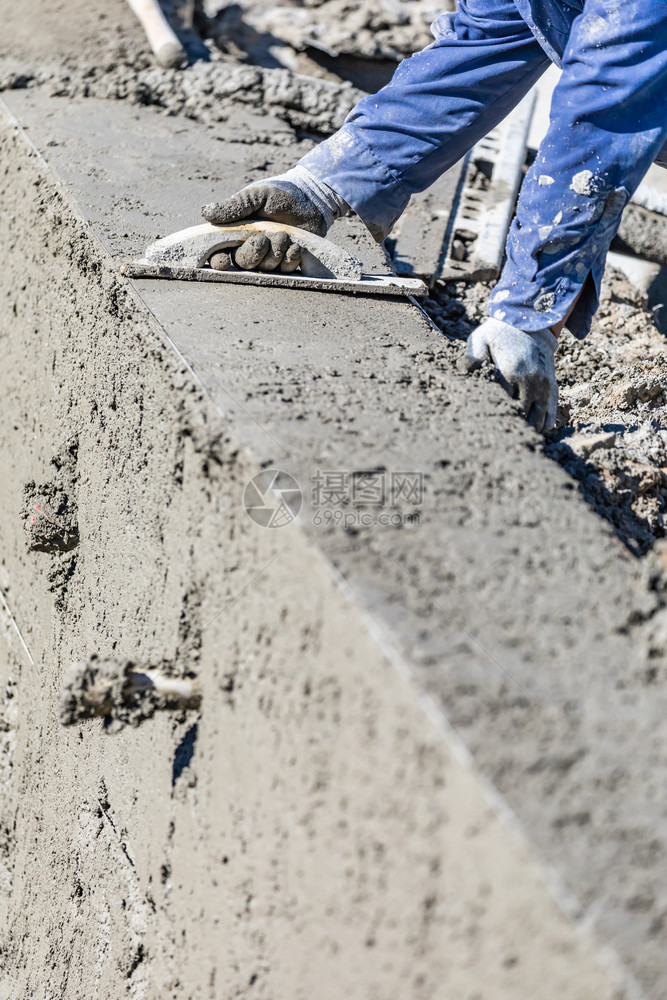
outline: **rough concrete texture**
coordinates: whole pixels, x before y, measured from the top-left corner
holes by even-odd
[[[226,121],[229,116],[229,108],[238,105],[250,107],[259,114],[275,113],[291,125],[314,132],[329,133],[338,128],[361,94],[349,85],[316,80],[293,73],[286,69],[265,69],[260,67],[231,65],[223,62],[197,63],[189,69],[187,77],[179,70],[159,68],[148,62],[143,66],[130,58],[116,65],[102,66],[97,73],[62,70],[38,70],[33,74],[27,74],[20,68],[12,67],[0,79],[0,90],[42,86],[51,95],[63,97],[93,97],[112,100],[124,100],[140,106],[155,105],[169,114],[182,114],[205,124]]]
[[[67,551],[75,547],[79,539],[75,505],[65,491],[53,481],[38,487],[32,480],[24,485],[24,499],[22,511],[29,550],[52,553],[58,551]]]
[[[630,247],[632,251],[648,260],[667,266],[667,241],[665,215],[634,205],[630,204],[624,213],[618,235],[618,244],[622,247]]]
[[[253,110],[256,116],[276,115],[293,126],[311,132],[329,133],[338,128],[361,94],[346,81],[313,79],[277,65],[240,65],[223,57],[212,43],[204,52],[206,59],[199,59],[184,72],[157,66],[132,12],[121,5],[110,14],[101,2],[84,11],[81,1],[73,8],[56,4],[44,9],[40,0],[30,0],[18,10],[7,5],[4,36],[0,48],[3,65],[0,71],[0,91],[38,87],[57,97],[92,97],[160,107],[168,115],[179,114],[207,124],[228,121],[230,109],[239,106]],[[236,141],[262,142],[263,126],[248,135],[238,119]],[[274,143],[278,135],[269,122],[270,141]],[[292,141],[292,133],[284,133],[285,141]],[[78,30],[69,30],[75,17]],[[29,26],[39,24],[39,31],[30,31]]]
[[[643,685],[635,623],[656,611],[657,599],[612,537],[571,493],[567,478],[539,454],[537,438],[514,417],[512,404],[488,385],[462,378],[452,371],[458,348],[445,342],[412,307],[383,301],[371,311],[341,297],[333,314],[324,313],[322,297],[305,291],[283,303],[284,291],[137,282],[143,301],[179,346],[240,438],[255,451],[256,468],[280,462],[307,488],[315,469],[419,469],[427,480],[421,527],[307,528],[352,586],[360,605],[374,613],[411,662],[422,686],[445,704],[550,860],[586,901],[597,907],[601,938],[614,941],[649,984],[661,975],[651,868],[661,862],[658,817],[651,811],[656,742],[635,743],[642,726],[653,732],[662,707],[654,689]],[[359,665],[365,683],[350,679],[360,721],[372,685],[371,646],[356,654],[346,613],[331,626],[324,608],[337,606],[315,586],[314,557],[297,530],[286,539],[253,527],[241,510],[240,490],[253,471],[230,444],[223,423],[210,428],[211,415],[184,369],[141,327],[141,313],[101,262],[90,238],[72,233],[60,200],[26,165],[5,177],[13,216],[6,244],[22,234],[22,260],[9,256],[17,276],[7,286],[7,317],[16,333],[17,369],[7,361],[8,411],[26,413],[27,425],[12,433],[33,444],[26,450],[8,441],[4,451],[18,454],[20,470],[6,482],[5,516],[10,519],[13,494],[30,475],[42,478],[60,437],[77,435],[79,476],[77,498],[81,539],[75,562],[61,556],[59,615],[51,633],[51,611],[45,621],[25,601],[47,591],[52,570],[16,545],[11,600],[37,663],[84,659],[93,642],[101,652],[149,661],[173,659],[202,671],[205,704],[236,705],[237,672],[277,725],[272,739],[284,743],[288,717],[301,718],[303,707],[291,709],[285,683],[296,699],[309,698],[315,681],[278,680],[288,662],[295,669],[294,640],[302,653],[305,671],[325,669],[336,705],[347,688],[341,672],[347,659]],[[158,185],[141,180],[173,130],[161,114],[142,111],[137,144],[137,115],[129,106],[44,101],[38,93],[16,93],[14,108],[28,125],[32,141],[47,152],[104,242],[118,253],[141,247],[158,220],[168,232],[192,217],[203,193],[227,187],[257,161],[248,146],[223,145],[193,124],[172,139]],[[194,721],[167,727],[163,737],[152,731],[150,752],[125,737],[117,749],[85,729],[79,753],[101,755],[94,782],[104,779],[115,822],[136,847],[162,860],[170,840],[143,846],[130,816],[158,815],[159,762],[174,758],[174,740],[182,739]],[[35,906],[53,921],[43,890],[24,874],[35,864],[33,802],[24,792],[16,832],[9,968],[21,968],[23,921]],[[197,780],[207,784],[230,757],[241,766],[211,708],[212,744],[198,741],[189,776],[200,775],[196,761],[216,760]],[[415,778],[407,760],[420,756],[387,746],[372,764],[373,782],[384,759],[407,774],[394,789],[391,812]],[[430,954],[431,985],[413,980],[415,951],[402,960],[416,996],[429,995],[445,972]],[[163,955],[163,926],[122,966],[127,975],[139,957]],[[56,288],[70,288],[55,315],[44,294],[47,262]],[[108,762],[107,753],[148,766],[129,792],[125,765]],[[43,693],[43,709],[54,720],[59,670]],[[621,770],[633,792],[610,798],[607,785]],[[276,823],[252,810],[252,834],[263,836]],[[115,905],[117,888],[102,879],[99,906]],[[267,995],[289,995],[278,971],[267,980]],[[51,723],[47,743],[57,755],[67,739]],[[127,812],[147,779],[154,799]],[[20,747],[15,769],[26,775],[30,741]],[[355,713],[332,707],[332,738],[337,725]],[[394,838],[394,850],[407,858],[407,830]],[[174,916],[180,934],[189,911],[181,899]],[[32,246],[40,286],[26,280]],[[195,147],[204,181],[187,173]],[[267,976],[271,961],[258,943],[256,957]],[[637,846],[630,852],[617,845],[631,830]],[[382,926],[403,903],[382,905]],[[206,844],[215,820],[199,818]],[[535,588],[534,564],[543,564],[543,587]],[[247,623],[241,616],[236,594],[249,602]],[[53,842],[69,855],[69,831]],[[36,364],[48,379],[48,391],[33,377]],[[345,785],[322,778],[334,798]],[[44,359],[32,365],[25,385],[25,355]],[[22,719],[24,738],[41,723]],[[377,861],[383,872],[393,871],[396,859]],[[91,467],[81,470],[82,437]],[[247,918],[249,936],[266,934]],[[366,973],[359,979],[359,995],[368,995]],[[70,809],[82,808],[76,783]],[[196,879],[183,863],[178,880]],[[515,983],[507,995],[518,996],[528,988]],[[334,822],[328,798],[322,822]],[[396,967],[386,974],[396,992]],[[110,318],[102,325],[99,297]]]
[[[533,857],[546,861],[578,897],[577,926],[617,951],[642,985],[619,987],[615,995],[664,997],[665,891],[659,876],[664,867],[665,572],[658,554],[638,560],[577,492],[578,481],[545,456],[541,440],[517,419],[515,407],[485,375],[466,379],[454,370],[461,344],[444,338],[412,306],[275,290],[144,281],[122,284],[106,256],[138,255],[153,239],[196,222],[200,205],[292,163],[302,146],[282,121],[231,110],[227,122],[208,128],[130,104],[49,97],[39,88],[10,92],[11,106],[64,184],[62,191],[11,128],[3,132],[1,239],[6,269],[0,314],[4,353],[1,431],[7,470],[0,492],[7,541],[1,584],[31,656],[9,623],[1,765],[7,788],[0,817],[3,957],[6,996],[76,995],[324,997],[612,997],[615,989],[585,940],[563,919],[540,883]],[[174,662],[202,677],[202,716],[155,717],[111,737],[97,721],[65,732],[55,723],[61,682],[69,664],[94,652],[144,663]],[[420,472],[426,485],[418,523],[406,516],[399,527],[357,520],[324,519],[311,494],[318,470]],[[76,439],[75,496],[81,542],[71,552],[29,552],[20,515],[23,485],[49,482],[56,457]],[[300,524],[273,531],[257,527],[241,509],[244,486],[256,470],[275,466],[295,475],[306,493]],[[481,782],[443,716],[443,708],[475,755],[476,767],[493,780],[523,826],[506,830],[480,795]],[[333,233],[371,268],[381,266],[376,251],[353,223],[343,222]],[[91,224],[95,239],[67,209],[71,200]],[[404,497],[392,509],[409,516],[416,508]],[[453,307],[443,329],[457,332]]]
[[[563,332],[555,361],[560,389],[559,428],[546,437],[546,453],[566,469],[595,511],[608,520],[629,550],[639,555],[649,552],[656,543],[663,546],[666,526],[667,480],[664,473],[667,463],[665,345],[663,307],[649,311],[647,294],[629,282],[622,273],[609,265],[603,285],[600,310],[584,343]],[[463,286],[436,287],[432,299],[425,304],[432,318],[452,335],[462,339],[485,317],[489,285]],[[588,438],[605,440],[605,446],[589,447]]]
[[[92,718],[101,717],[105,719],[105,729],[116,731],[126,724],[138,726],[158,710],[183,709],[198,709],[201,704],[198,678],[192,676],[180,677],[174,664],[166,663],[146,669],[130,661],[105,660],[94,654],[90,659],[73,667],[63,684],[59,718],[62,724],[68,726]]]
[[[271,38],[274,46],[281,42],[297,50],[313,48],[334,56],[351,55],[374,59],[400,59],[428,45],[433,40],[428,28],[435,17],[444,10],[454,10],[452,3],[430,0],[327,0],[305,3],[300,0],[267,4],[259,0],[243,0],[233,6],[217,0],[205,0],[204,9],[210,20],[210,32],[223,46],[229,42],[230,35],[240,48],[248,50],[248,33]]]
[[[578,998],[631,996],[582,931],[576,932],[549,895],[521,832],[498,820],[465,753],[440,715],[435,726],[369,630],[361,609],[336,583],[323,552],[296,527],[286,536],[253,525],[239,502],[244,485],[258,467],[230,436],[229,427],[146,309],[70,209],[46,168],[5,117],[0,146],[3,161],[1,245],[11,250],[21,234],[21,256],[10,251],[0,319],[4,348],[1,441],[7,461],[0,499],[6,542],[1,578],[5,621],[1,911],[2,997],[332,997],[387,997]],[[57,721],[59,690],[69,665],[93,647],[147,663],[168,659],[198,672],[202,687],[202,715],[157,716],[111,736],[100,721],[62,730]],[[66,433],[78,441],[74,479],[81,539],[75,555],[28,552],[18,511],[22,484],[31,472],[46,475]],[[68,568],[58,603],[51,592],[51,559]]]

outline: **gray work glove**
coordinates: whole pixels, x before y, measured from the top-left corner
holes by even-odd
[[[518,399],[530,424],[538,431],[547,431],[555,426],[558,404],[558,388],[555,372],[554,356],[559,341],[549,329],[526,333],[509,324],[489,318],[473,331],[468,338],[467,349],[462,361],[464,371],[472,372],[480,368],[485,360],[491,361],[499,371],[501,383],[513,398]]]
[[[203,205],[202,214],[211,224],[224,225],[238,222],[248,218],[269,220],[300,228],[324,237],[333,222],[348,211],[348,207],[341,197],[304,167],[298,164],[284,174],[251,184],[225,201]],[[282,239],[255,234],[233,253],[234,263],[246,270],[267,270],[294,271],[298,265],[298,254],[289,248],[295,246],[291,238],[278,234]]]

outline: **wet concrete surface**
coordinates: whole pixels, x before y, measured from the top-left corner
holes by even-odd
[[[136,281],[139,294],[257,461],[295,476],[305,495],[300,525],[345,578],[357,602],[401,651],[421,688],[435,697],[517,814],[537,848],[582,901],[600,938],[613,944],[653,998],[664,994],[664,888],[656,877],[663,865],[667,828],[659,787],[664,780],[664,651],[658,647],[647,662],[645,623],[662,619],[662,597],[640,561],[629,556],[609,529],[584,503],[566,474],[542,455],[540,439],[519,419],[514,405],[489,380],[459,376],[454,365],[462,345],[446,340],[409,304],[225,286]],[[148,241],[197,222],[200,204],[230,193],[242,183],[293,163],[296,149],[234,142],[236,123],[206,129],[147,109],[51,99],[20,91],[9,95],[9,105],[62,178],[69,194],[112,256],[139,255]],[[361,521],[360,510],[377,520],[378,507],[361,505],[342,527],[333,514],[352,515],[355,505],[322,504],[316,490],[324,474],[346,474],[348,483],[366,471],[384,478],[412,472],[424,483],[421,504],[399,499],[393,510],[404,516],[401,528]],[[332,235],[380,270],[378,252],[355,223],[344,223]],[[251,135],[254,121],[246,114],[238,123],[239,134]]]
[[[0,523],[2,527],[0,701],[0,944],[3,962],[0,996],[118,997],[227,998],[306,1000],[478,997],[482,1000],[617,1000],[641,995],[597,941],[583,912],[539,860],[505,801],[483,780],[462,743],[365,606],[333,568],[318,534],[288,523],[274,531],[248,515],[260,465],[242,424],[224,416],[149,309],[69,203],[69,194],[4,113],[0,146],[0,238],[5,264],[0,313],[3,354],[0,419]],[[71,666],[93,654],[199,677],[201,709],[143,718],[88,720],[63,728],[57,717]],[[35,550],[27,542],[22,497],[33,495],[32,483],[54,502],[64,488],[80,536],[74,549]],[[146,170],[149,121],[134,118],[106,138],[128,156],[136,136]],[[217,300],[190,300],[190,309],[233,334],[237,319]],[[112,163],[115,151],[101,142],[87,159],[87,191],[104,156]],[[348,301],[345,316],[360,327],[372,312]],[[21,115],[41,146],[37,111],[23,107]],[[68,137],[50,121],[47,154]],[[415,313],[404,309],[405,338],[412,338]],[[110,124],[103,114],[87,130],[97,134]],[[108,203],[101,193],[94,209],[103,220]],[[292,457],[309,456],[293,436]],[[339,447],[336,420],[326,434]],[[112,206],[109,228],[123,220]],[[319,398],[317,426],[326,418]],[[219,334],[215,358],[224,362]]]

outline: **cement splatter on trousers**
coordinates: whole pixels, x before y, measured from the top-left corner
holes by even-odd
[[[608,247],[618,228],[623,208],[653,161],[667,163],[667,9],[661,0],[585,0],[467,0],[461,0],[457,14],[443,14],[433,23],[434,44],[401,63],[391,82],[377,94],[360,101],[337,134],[307,154],[300,162],[347,201],[378,240],[386,236],[414,193],[427,187],[508,114],[553,60],[563,71],[553,97],[550,127],[521,191],[516,217],[507,242],[507,261],[490,306],[490,315],[528,332],[558,323],[578,301],[567,324],[576,337],[585,337],[595,311]]]

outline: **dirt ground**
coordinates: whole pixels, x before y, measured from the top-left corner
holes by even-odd
[[[287,4],[276,12],[265,4],[246,2],[228,7],[212,1],[198,5],[194,31],[187,38],[194,62],[185,72],[157,69],[127,5],[77,1],[46,5],[40,0],[27,0],[19,6],[0,0],[0,11],[5,27],[0,43],[0,89],[38,91],[64,99],[120,100],[131,107],[147,107],[178,124],[179,117],[205,127],[230,124],[238,144],[282,148],[254,156],[257,174],[268,171],[274,156],[287,161],[297,149],[299,156],[313,141],[337,128],[363,88],[386,77],[400,57],[427,41],[428,4],[409,5],[398,0],[386,5],[333,0]],[[569,476],[569,483],[611,527],[631,557],[645,557],[636,575],[646,574],[650,608],[646,609],[635,592],[624,602],[614,590],[610,607],[604,607],[607,592],[600,592],[600,617],[594,634],[603,649],[617,606],[619,615],[618,636],[626,637],[654,616],[649,628],[636,641],[646,653],[647,673],[632,675],[628,697],[649,698],[653,684],[659,683],[666,643],[655,608],[664,606],[663,547],[667,526],[667,379],[665,340],[659,328],[660,310],[650,310],[647,297],[619,272],[608,269],[602,303],[590,336],[581,343],[564,333],[557,359],[561,396],[559,425],[538,447]],[[623,869],[622,897],[607,923],[613,935],[625,911],[644,921],[652,964],[645,978],[649,989],[660,983],[659,946],[665,920],[661,894],[651,884],[661,863],[662,847],[646,828],[634,833],[627,812],[616,828],[611,804],[604,820],[612,832],[594,830],[585,809],[586,784],[575,776],[581,760],[587,768],[589,749],[581,742],[568,754],[545,749],[543,758],[526,765],[521,781],[535,785],[534,821],[539,828],[539,813],[553,808],[556,819],[543,820],[541,846],[548,842],[547,826],[554,828],[560,854],[574,857],[579,846],[608,835],[605,849],[609,864],[623,865],[609,843],[622,844],[624,836],[634,844],[632,864],[643,873],[641,884]],[[484,314],[488,285],[437,285],[424,308],[444,335],[441,346],[416,345],[386,333],[384,346],[395,367],[387,377],[392,393],[401,384],[450,408],[450,390],[437,370],[460,354],[463,339]],[[586,711],[572,698],[557,720],[543,705],[526,707],[510,686],[485,702],[475,679],[475,668],[467,675],[471,652],[461,644],[460,662],[450,668],[455,681],[442,698],[483,759],[484,730],[501,717],[508,744],[530,730],[530,740],[547,746],[555,731],[561,752],[570,739],[579,739]],[[70,548],[77,541],[76,508],[68,505],[70,456],[66,448],[58,456],[58,474],[49,484],[28,479],[21,512],[33,552],[57,554],[60,575],[51,580],[56,603],[66,608],[68,574],[73,573]],[[304,362],[300,376],[297,345],[286,344],[285,351],[295,350],[289,371],[267,365],[267,381],[259,386],[243,384],[251,375],[246,351],[263,349],[240,343],[229,346],[229,362],[238,376],[239,397],[252,408],[254,395],[268,397],[282,417],[281,402],[290,402],[295,421],[308,415],[308,380],[321,377]],[[472,461],[458,473],[462,507],[448,510],[452,530],[479,516],[480,531],[484,531],[483,506],[507,488],[502,469],[472,470]],[[423,588],[401,627],[420,637],[424,678],[439,659],[423,621],[433,604]],[[204,587],[192,585],[183,569],[183,586],[190,596],[182,605],[176,645],[187,646],[205,604]],[[333,388],[329,390],[332,421],[341,426],[371,397]],[[100,812],[79,817],[82,856],[86,839],[98,836],[110,813],[106,790],[99,790]],[[505,794],[517,785],[508,752],[483,762]],[[434,566],[432,576],[444,585],[473,573],[460,553],[449,566]],[[30,523],[34,506],[46,502],[57,509],[60,531],[42,522],[40,534]],[[580,861],[571,863],[589,903],[595,899],[594,878],[586,882],[586,857],[582,852]],[[615,769],[597,781],[603,798],[631,779]],[[142,972],[137,930],[122,955],[126,967]],[[555,639],[551,634],[535,637],[535,659],[547,658]],[[146,905],[129,899],[137,929],[151,921]],[[218,696],[233,702],[233,682],[224,674],[215,678]],[[168,392],[156,402],[155,411],[176,420],[172,395]],[[365,370],[361,348],[358,367],[374,392],[384,373]],[[196,518],[197,499],[192,488],[183,502],[182,517]],[[503,617],[490,584],[479,589],[494,614]],[[169,523],[168,538],[176,549],[182,542],[176,519]],[[13,723],[12,691],[6,702],[4,729],[11,734]],[[223,558],[210,532],[197,544]],[[175,470],[183,460],[183,441],[171,443]],[[187,758],[189,728],[180,719],[178,731]],[[233,820],[242,838],[247,818],[239,809]],[[170,995],[178,995],[178,969],[171,968]],[[325,367],[324,381],[336,379],[334,357]],[[437,425],[426,422],[427,442],[437,440]],[[244,131],[243,111],[253,112],[253,130]],[[360,544],[351,532],[339,554]],[[234,996],[252,996],[239,977]],[[0,830],[0,856],[10,838],[9,830]],[[405,556],[404,564],[415,576],[424,571]],[[402,417],[399,395],[391,398],[397,421]],[[175,795],[185,802],[190,792],[177,783]],[[110,447],[114,436],[103,426],[100,438]],[[473,377],[470,384],[493,379],[489,371]],[[168,908],[169,875],[164,875],[164,907]],[[352,32],[338,30],[343,18],[355,28]],[[533,531],[534,523],[523,511],[517,518],[527,517],[525,531]],[[291,378],[295,392],[291,401],[284,383]],[[247,629],[262,628],[249,612]],[[169,617],[152,609],[166,630]],[[571,608],[563,611],[564,628],[571,618]],[[196,669],[198,652],[194,649],[189,665]],[[325,723],[335,729],[335,709]],[[20,954],[21,942],[13,940],[14,956]],[[132,406],[130,390],[119,397]],[[614,750],[609,744],[603,752],[610,761]],[[497,566],[494,579],[508,579]],[[266,118],[264,134],[256,121]],[[213,556],[206,555],[211,576]],[[194,894],[191,904],[194,913],[198,902]],[[626,960],[633,947],[626,941]],[[478,441],[470,431],[471,448]],[[114,626],[122,632],[122,617]],[[171,483],[167,492],[179,493]],[[372,560],[372,546],[364,555]],[[646,761],[653,751],[646,745]],[[190,556],[182,551],[184,566]]]
[[[572,476],[588,503],[613,526],[614,530],[633,553],[644,554],[665,535],[667,484],[667,397],[667,344],[656,324],[656,315],[647,308],[647,297],[621,273],[609,266],[605,276],[600,307],[587,340],[579,341],[564,331],[556,358],[560,395],[558,428],[545,436],[545,452]],[[447,336],[465,338],[485,315],[486,300],[492,286],[459,284],[439,287],[425,307]]]

